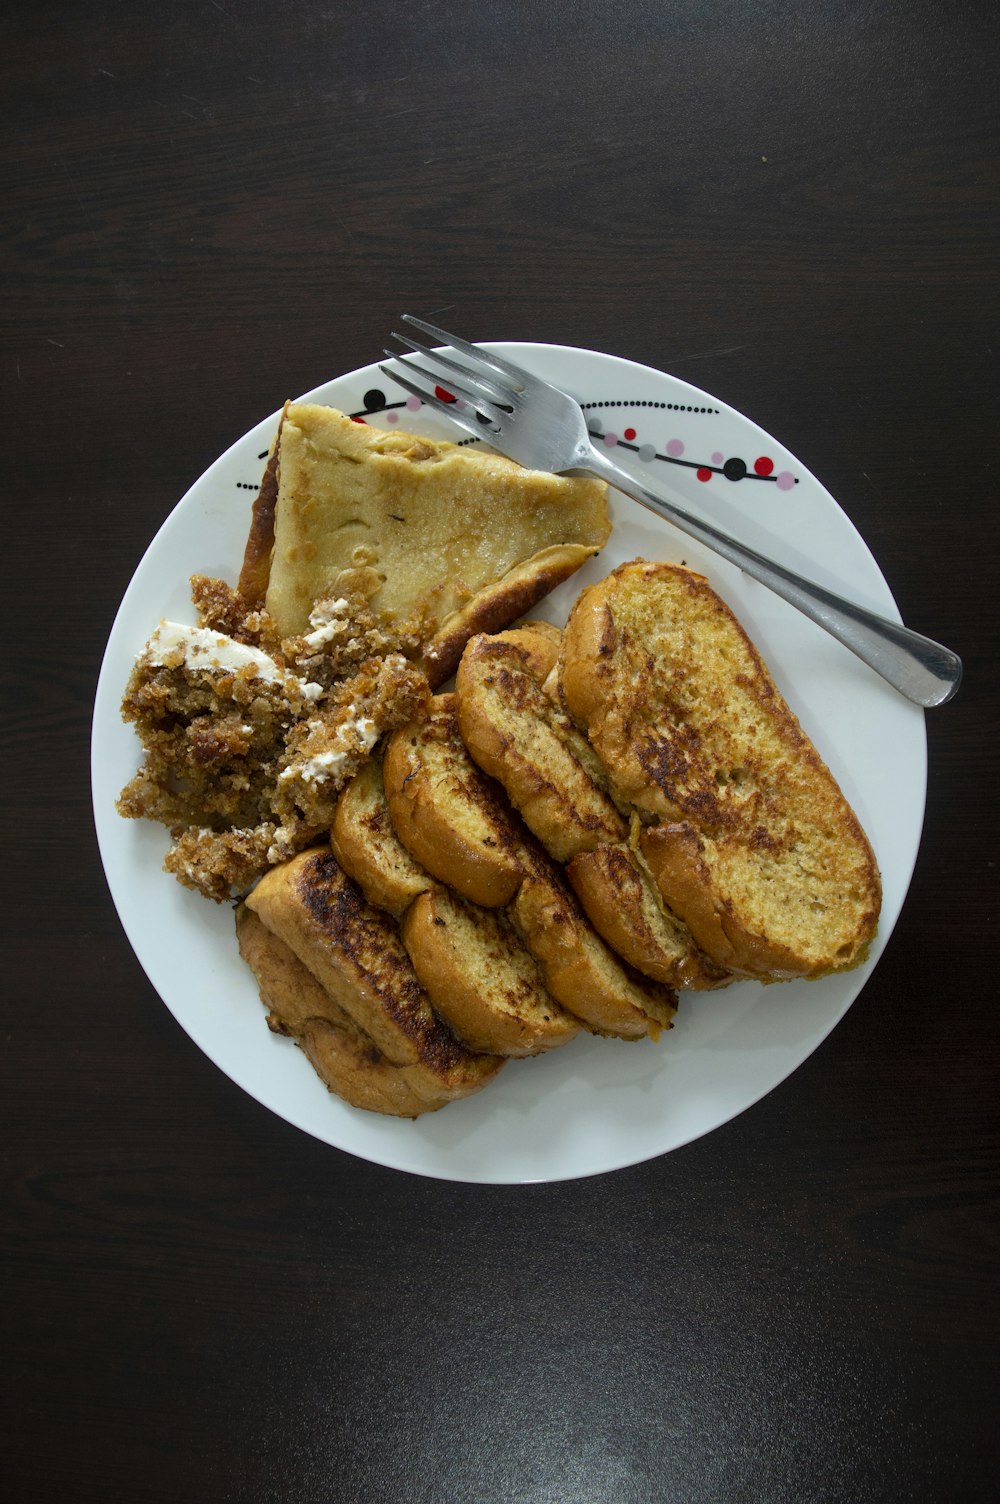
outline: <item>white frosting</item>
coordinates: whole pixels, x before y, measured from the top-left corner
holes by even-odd
[[[317,700],[323,693],[322,686],[305,681],[285,671],[266,653],[213,630],[162,620],[150,638],[146,651],[149,662],[155,666],[164,666],[180,652],[185,666],[194,669],[214,669],[222,672],[235,673],[251,665],[256,668],[258,676],[267,682],[284,684],[299,691],[306,699]]]
[[[285,781],[296,776],[306,782],[321,782],[341,772],[350,757],[359,751],[368,752],[374,747],[379,735],[375,722],[367,716],[343,723],[338,729],[338,737],[346,742],[353,735],[354,745],[318,752],[311,757],[294,763],[280,772],[279,781]]]
[[[309,618],[313,631],[303,637],[303,642],[309,649],[319,649],[333,640],[347,629],[348,623],[343,614],[348,606],[347,598],[340,598],[332,602],[314,608]]]

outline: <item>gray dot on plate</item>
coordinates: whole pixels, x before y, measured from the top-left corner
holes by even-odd
[[[600,435],[604,433],[603,424],[599,418],[591,417],[588,420],[588,429],[590,433]]]
[[[654,445],[647,443],[640,446],[637,452],[640,460],[646,463],[650,462],[654,459],[656,451]]]

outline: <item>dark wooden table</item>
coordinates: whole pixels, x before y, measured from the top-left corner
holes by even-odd
[[[320,6],[211,0],[73,7],[43,2],[8,18],[3,60],[5,549],[4,634],[3,1419],[0,1477],[13,1501],[525,1501],[971,1501],[997,1498],[997,576],[997,13],[992,3],[740,0]],[[909,900],[878,969],[840,1027],[790,1079],[745,1115],[681,1151],[614,1175],[527,1189],[439,1183],[371,1166],[303,1135],[241,1093],[183,1034],[146,980],[120,928],[99,864],[88,794],[89,715],[104,642],[132,569],[161,521],[210,460],[289,395],[371,360],[404,306],[480,338],[535,339],[608,350],[691,379],[777,433],[832,490],[874,549],[906,620],[962,652],[967,680],[955,703],[928,716],[930,770],[925,835]]]

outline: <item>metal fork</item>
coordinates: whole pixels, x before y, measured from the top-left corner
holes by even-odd
[[[583,470],[596,475],[761,582],[839,640],[909,700],[928,709],[952,699],[962,679],[961,659],[947,648],[795,574],[642,485],[593,444],[580,406],[567,394],[500,355],[470,343],[412,315],[403,315],[404,321],[447,349],[432,348],[395,331],[391,337],[422,359],[385,349],[385,353],[396,365],[379,367],[388,377],[476,437],[484,439],[506,456],[528,467],[558,473]],[[438,397],[435,386],[470,405],[461,408]],[[429,390],[412,379],[416,372],[430,384]]]

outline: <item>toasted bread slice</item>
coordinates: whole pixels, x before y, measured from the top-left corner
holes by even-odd
[[[454,694],[434,696],[428,720],[399,729],[387,741],[383,767],[385,792],[395,832],[407,850],[427,871],[469,900],[489,908],[505,905],[513,898],[523,874],[523,865],[502,792],[470,759],[457,729]]]
[[[882,894],[875,858],[856,816],[783,698],[743,628],[704,578],[678,565],[637,561],[622,566],[580,596],[566,625],[560,685],[570,714],[582,725],[621,795],[659,825],[644,831],[640,848],[669,907],[688,925],[697,944],[721,967],[766,979],[816,975],[853,966],[862,960],[876,928]]]
[[[492,636],[478,635],[466,647],[456,677],[457,718],[463,741],[477,764],[501,785],[531,831],[551,855],[561,862],[605,843],[620,841],[627,835],[627,824],[602,784],[603,775],[587,741],[544,690],[543,684],[552,666],[545,656],[532,653],[531,643],[511,632]]]
[[[416,972],[442,1018],[471,1049],[515,1058],[534,1055],[567,1043],[580,1030],[579,1020],[563,1010],[545,988],[536,962],[519,940],[504,914],[470,904],[438,884],[415,900],[402,921],[402,935]]]
[[[428,675],[435,688],[450,676],[470,635],[508,626],[601,548],[611,533],[603,482],[527,470],[490,451],[428,440],[397,430],[386,432],[314,403],[287,405],[254,513],[240,580],[252,604],[265,604],[284,638],[306,632],[310,608],[317,599],[359,591],[395,621],[419,623]],[[266,577],[266,597],[257,597]]]
[[[698,949],[687,926],[670,912],[643,866],[636,860],[626,842],[579,854],[569,862],[565,873],[591,924],[613,950],[641,974],[682,990],[710,990],[731,982],[731,975],[716,965]]]
[[[398,919],[418,895],[431,885],[432,877],[410,854],[394,832],[385,795],[381,757],[375,755],[355,776],[340,794],[331,834],[331,847],[341,867],[361,888],[370,903],[387,911]]]
[[[473,1054],[457,1040],[434,1011],[417,978],[393,919],[367,903],[358,887],[343,873],[329,849],[314,848],[271,870],[247,898],[246,905],[277,938],[282,941],[392,1065],[415,1068],[409,1083],[431,1079],[428,1089],[452,1097],[465,1095],[485,1084],[499,1070],[499,1061]],[[289,1026],[302,1022],[301,1013]]]
[[[444,1072],[419,1064],[406,1066],[394,1065],[377,1048],[371,1038],[324,988],[288,945],[267,929],[259,917],[243,904],[237,910],[237,928],[240,952],[256,976],[262,1000],[269,1011],[267,1022],[274,1032],[294,1037],[329,1090],[355,1107],[393,1116],[413,1118],[441,1107],[486,1085],[497,1071],[483,1064],[484,1057],[471,1057],[467,1070],[451,1069]]]
[[[627,967],[601,940],[562,881],[555,866],[541,857],[534,861],[509,911],[513,924],[540,967],[548,991],[592,1033],[636,1040],[669,1029],[676,1010],[676,997],[672,989]]]

